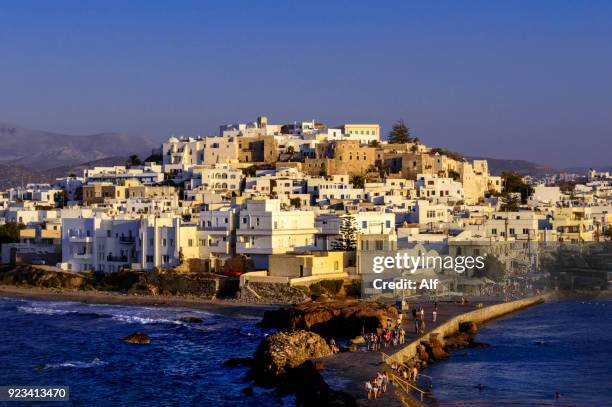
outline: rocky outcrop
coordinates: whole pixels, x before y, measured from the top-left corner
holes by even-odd
[[[461,323],[459,327],[459,331],[452,335],[441,338],[436,334],[431,334],[423,339],[416,348],[415,356],[406,363],[410,368],[416,366],[423,369],[433,362],[442,360],[448,357],[451,350],[466,348],[476,348],[489,346],[487,344],[475,341],[474,338],[477,332],[477,324],[470,321]]]
[[[253,366],[250,371],[249,376],[254,379],[256,383],[267,386],[277,385],[285,380],[292,369],[296,368],[309,359],[331,355],[332,351],[325,340],[316,333],[301,330],[294,332],[280,332],[267,336],[259,345],[255,352],[253,360]]]
[[[123,342],[129,344],[150,344],[151,341],[149,336],[144,333],[138,332],[136,332],[132,334],[127,336],[128,337],[123,338]]]
[[[141,274],[138,282],[129,292],[151,295],[164,295],[195,296],[207,299],[212,299],[218,296],[232,296],[237,290],[238,284],[236,279],[205,273],[181,273],[169,270],[167,271],[156,271]]]
[[[89,276],[84,274],[64,271],[48,266],[40,266],[18,265],[2,271],[0,275],[0,282],[5,285],[28,286],[50,288],[81,289],[91,282]]]
[[[312,361],[308,360],[289,371],[286,379],[279,388],[280,393],[291,393],[296,395],[296,404],[303,406],[342,406],[351,407],[357,405],[355,399],[350,395],[344,392],[332,390],[319,373],[315,365]]]
[[[303,291],[297,288],[289,286],[288,284],[280,283],[249,282],[247,286],[242,287],[240,291],[240,300],[244,302],[255,303],[261,303],[298,304],[310,300],[307,294]]]
[[[332,301],[316,301],[292,306],[278,310],[266,311],[260,326],[268,328],[275,328],[291,332],[299,330],[306,330],[315,332],[326,337],[336,336],[341,337],[354,337],[361,334],[362,330],[369,332],[382,329],[387,326],[387,321],[391,320],[391,327],[395,326],[398,316],[397,309],[393,306],[378,302],[353,300],[336,300]]]
[[[224,362],[222,366],[232,368],[241,367],[252,367],[253,365],[253,358],[249,357],[238,357],[236,358],[231,358]]]

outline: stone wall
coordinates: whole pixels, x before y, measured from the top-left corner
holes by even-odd
[[[514,301],[494,305],[462,314],[451,319],[428,333],[429,338],[434,337],[442,338],[453,335],[459,331],[460,324],[466,322],[472,322],[480,324],[502,316],[543,302],[550,297],[550,294],[545,294]],[[387,364],[395,361],[400,363],[411,359],[416,355],[418,347],[424,338],[418,338],[399,351],[386,358]]]

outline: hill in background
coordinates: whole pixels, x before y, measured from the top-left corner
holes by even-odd
[[[149,139],[141,136],[136,136],[119,133],[106,133],[78,136],[62,134],[38,130],[34,130],[0,122],[0,164],[11,166],[17,166],[29,170],[37,171],[76,165],[106,158],[119,156],[124,157],[134,154],[144,157],[150,155],[152,149],[158,146]]]

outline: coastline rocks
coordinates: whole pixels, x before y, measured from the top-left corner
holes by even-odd
[[[394,327],[398,316],[397,310],[394,306],[378,302],[353,300],[336,300],[332,301],[316,301],[292,306],[278,310],[266,311],[260,326],[267,328],[276,328],[280,330],[291,331],[305,330],[312,331],[324,336],[354,337],[361,334],[362,330],[369,332],[382,330],[387,325],[387,321],[391,320],[391,326]]]
[[[317,370],[315,365],[312,361],[308,360],[289,371],[285,379],[280,385],[278,389],[280,393],[291,393],[296,395],[296,404],[306,406],[340,406],[352,407],[357,405],[355,399],[350,395],[344,392],[332,390]]]
[[[203,321],[203,319],[198,317],[186,316],[188,317],[181,317],[176,320],[180,322],[191,323],[202,323]]]
[[[46,266],[17,265],[6,268],[2,268],[0,276],[0,284],[20,286],[30,286],[46,288],[71,289],[82,289],[90,282],[88,276],[84,274],[60,270],[54,267]]]
[[[205,299],[211,299],[220,296],[233,296],[237,290],[237,286],[236,279],[222,276],[205,273],[182,273],[170,270],[163,270],[139,274],[139,279],[130,290],[131,293],[150,295],[196,296]]]
[[[448,357],[449,355],[444,349],[442,342],[437,338],[430,338],[429,342],[425,342],[425,346],[429,355],[431,360],[437,361],[442,360]]]
[[[123,342],[129,344],[150,344],[151,340],[150,340],[149,336],[144,333],[138,332],[136,332],[132,334],[127,336],[128,337],[123,338]]]
[[[232,368],[243,366],[250,367],[253,365],[253,359],[250,357],[244,357],[242,358],[231,358],[224,362],[222,366]]]
[[[294,303],[303,303],[309,300],[309,297],[301,290],[297,288],[286,285],[288,284],[274,283],[249,282],[247,286],[242,287],[239,293],[240,300],[244,302],[255,303],[277,303],[281,304]]]
[[[259,345],[254,355],[253,362],[253,366],[248,375],[253,378],[256,383],[266,386],[271,386],[279,384],[286,379],[290,371],[303,363],[310,358],[316,358],[331,355],[332,351],[325,340],[316,333],[300,330],[300,331],[288,333],[280,332],[267,336]]]
[[[474,322],[470,321],[466,321],[459,324],[459,331],[462,332],[466,333],[473,336],[477,333],[478,329],[477,324]]]

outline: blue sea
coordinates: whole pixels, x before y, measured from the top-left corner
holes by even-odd
[[[453,351],[449,359],[431,366],[424,373],[433,377],[433,392],[437,399],[443,403],[460,402],[503,401],[533,405],[537,403],[548,403],[552,405],[601,406],[612,406],[612,300],[594,300],[585,301],[573,300],[553,301],[513,314],[481,327],[476,339],[492,346],[481,349],[466,349]],[[560,392],[560,398],[555,401],[554,394]],[[480,383],[484,386],[481,390],[477,387]]]
[[[254,396],[244,396],[240,390],[250,385],[243,378],[247,368],[228,368],[221,366],[228,358],[251,356],[260,340],[269,333],[256,327],[259,318],[244,315],[231,317],[210,312],[186,309],[41,301],[0,298],[0,385],[19,385],[70,386],[70,402],[49,405],[95,406],[246,406],[294,405],[291,397],[280,398],[270,390],[255,388]],[[611,406],[612,395],[612,301],[595,300],[591,301],[553,301],[498,320],[481,328],[476,339],[491,344],[490,348],[458,350],[446,361],[433,365],[423,373],[433,376],[434,394],[442,402],[469,401],[500,401],[587,406]],[[136,331],[146,332],[152,339],[151,346],[125,345],[120,339]],[[205,321],[201,324],[186,324],[175,320],[183,316],[197,316]],[[555,402],[553,396],[558,390],[562,398]],[[11,402],[4,405],[15,406],[26,404]]]
[[[70,386],[70,402],[50,402],[50,406],[68,405],[77,406],[229,406],[294,405],[292,398],[281,399],[268,390],[256,388],[254,396],[244,396],[241,391],[250,384],[243,381],[247,368],[226,368],[221,365],[229,358],[250,356],[266,333],[255,326],[259,319],[247,316],[230,317],[209,312],[187,309],[113,305],[98,305],[73,302],[53,302],[0,298],[0,385]],[[136,331],[146,332],[151,338],[151,345],[126,345],[120,339]],[[202,324],[188,324],[175,321],[182,316],[196,316],[204,319]],[[6,402],[10,407],[28,403]]]

